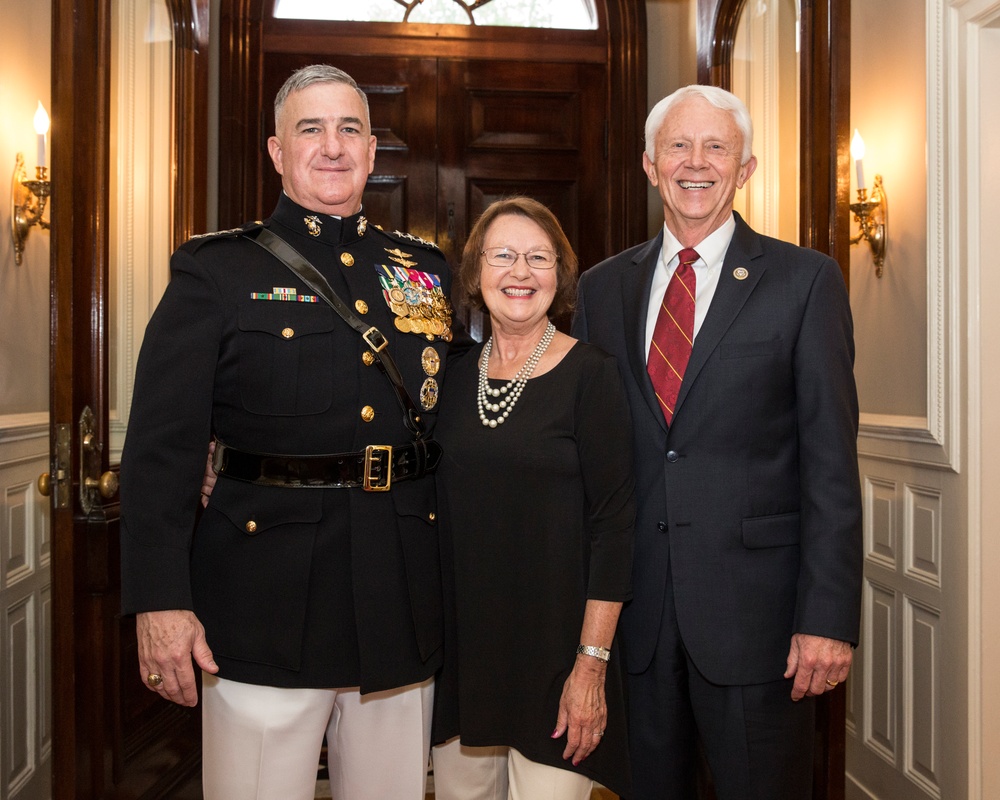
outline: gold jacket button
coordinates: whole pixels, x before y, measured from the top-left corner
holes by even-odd
[[[353,266],[355,262],[354,257],[349,253],[345,252],[340,255],[340,259],[343,265],[349,267]]]
[[[294,335],[294,329],[290,328],[291,327],[287,327],[282,330],[281,335],[286,339],[291,339]]]
[[[355,309],[361,314],[368,314],[368,306],[366,302],[360,299],[355,302]]]
[[[370,422],[374,419],[375,415],[374,409],[371,406],[367,405],[362,408],[361,413],[362,419],[366,422]]]
[[[254,520],[250,520],[245,524],[245,528],[248,533],[255,533],[257,529],[257,524]]]
[[[371,366],[375,361],[375,355],[369,350],[365,350],[362,355],[362,359],[363,363],[367,366]]]
[[[436,513],[431,511],[428,515],[428,519],[432,522],[436,520]]]

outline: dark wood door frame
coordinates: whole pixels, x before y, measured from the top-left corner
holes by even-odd
[[[119,584],[116,498],[84,515],[79,503],[80,444],[77,423],[85,406],[96,414],[96,438],[108,443],[108,315],[109,217],[112,164],[110,160],[111,79],[111,0],[52,0],[52,101],[53,107],[50,296],[50,412],[53,442],[59,425],[68,425],[71,433],[72,485],[67,506],[52,509],[53,797],[57,800],[171,796],[174,773],[198,768],[201,743],[189,736],[191,715],[166,703],[141,718],[149,725],[141,730],[131,725],[125,707],[138,682],[134,667],[126,671],[121,665],[122,632],[129,624],[118,619]],[[177,243],[204,226],[206,176],[203,169],[206,136],[207,54],[202,48],[210,0],[167,0],[174,28],[174,239]],[[114,469],[104,448],[102,470]]]
[[[850,0],[801,0],[800,193],[800,244],[828,254],[837,260],[849,285],[849,230],[850,34]],[[732,89],[732,57],[735,38],[746,0],[697,0],[697,50],[699,83]],[[817,708],[814,800],[843,800],[845,793],[846,745],[845,738],[846,686],[820,697]]]
[[[800,243],[831,255],[841,266],[846,282],[849,277],[849,206],[850,179],[849,168],[850,99],[850,0],[801,0],[801,73],[800,128],[802,132],[801,160]],[[730,89],[732,82],[732,53],[737,30],[746,0],[697,0],[697,40],[698,82]]]
[[[271,132],[264,130],[264,113],[254,123],[246,124],[246,106],[272,102],[260,95],[264,21],[280,43],[292,49],[296,28],[308,27],[299,21],[266,19],[271,0],[221,0],[220,84],[228,88],[220,97],[220,151],[228,154],[219,167],[219,227],[236,225],[270,211],[270,200],[249,202],[254,186],[262,186],[261,171],[272,167],[264,157],[263,143]],[[646,181],[641,169],[642,131],[646,108],[645,0],[597,0],[606,35],[603,41],[588,44],[608,66],[609,84],[608,128],[606,132],[608,215],[608,255],[646,239]],[[382,23],[380,45],[384,54],[478,58],[511,58],[511,49],[491,49],[482,28]],[[310,42],[308,51],[365,55],[358,51],[354,32],[362,30],[361,23],[339,23],[324,30],[323,45]],[[539,44],[544,47],[546,59],[559,59],[559,46],[545,31],[525,29],[519,35],[526,53],[537,59]],[[579,54],[567,48],[564,58],[575,61]]]

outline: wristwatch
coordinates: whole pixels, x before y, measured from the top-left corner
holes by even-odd
[[[604,662],[609,662],[611,652],[609,649],[597,646],[590,646],[580,644],[577,649],[577,654],[590,656]]]

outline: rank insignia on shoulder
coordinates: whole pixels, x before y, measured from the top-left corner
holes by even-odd
[[[391,235],[410,241],[420,244],[426,247],[438,250],[440,249],[435,243],[409,233],[394,230]]]
[[[220,237],[230,235],[234,235],[242,233],[246,230],[248,226],[234,228],[217,231],[198,234],[194,234],[189,238],[192,240],[197,240],[215,237]],[[256,222],[248,227],[252,227],[262,225],[262,223]]]

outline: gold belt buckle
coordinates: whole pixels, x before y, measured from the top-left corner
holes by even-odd
[[[376,492],[389,491],[391,486],[392,454],[392,445],[368,445],[365,450],[364,474],[363,487],[365,491]],[[376,463],[384,465],[381,478],[372,476],[373,467]]]

